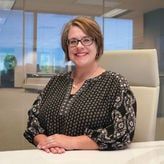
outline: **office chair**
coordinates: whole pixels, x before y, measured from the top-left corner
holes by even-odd
[[[125,76],[129,82],[131,88],[136,98],[137,102],[137,111],[136,128],[133,141],[139,142],[146,141],[151,141],[155,140],[155,134],[157,114],[158,105],[159,91],[159,77],[158,66],[157,53],[155,49],[144,49],[142,50],[127,50],[111,51],[105,52],[102,56],[99,61],[99,64],[107,70],[111,70],[112,71],[117,72]]]

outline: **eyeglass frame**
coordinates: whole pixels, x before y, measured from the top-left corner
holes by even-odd
[[[93,44],[94,39],[92,37],[88,36],[85,36],[80,39],[72,38],[67,40],[67,45],[71,47],[74,47],[78,46],[79,42],[84,46],[89,46]],[[83,41],[84,39],[88,38],[89,38],[91,42],[90,44],[84,44]],[[71,45],[70,43],[71,39],[72,41],[76,41],[76,45]]]

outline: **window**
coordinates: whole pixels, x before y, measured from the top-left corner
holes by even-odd
[[[62,29],[65,23],[67,22],[75,16],[63,15],[52,14],[48,14],[40,13],[37,18],[38,22],[37,23],[37,58],[38,72],[51,73],[63,71],[65,68],[65,56],[61,48],[60,42],[61,32]],[[99,23],[101,28],[104,33],[104,49],[107,50],[131,49],[132,49],[132,42],[133,36],[132,31],[132,20],[120,19],[113,19],[105,18],[103,22],[102,17],[95,17],[96,21]],[[104,31],[103,29],[104,26]]]
[[[104,18],[104,22],[98,20],[100,19],[98,18],[95,19],[100,23],[101,27],[104,27],[104,31],[103,29],[104,35],[104,50],[117,50],[132,49],[133,47],[133,21],[129,19],[125,19],[111,18]],[[102,24],[103,22],[104,24],[104,25]]]
[[[69,20],[73,18],[73,16],[66,15],[62,15],[50,14],[39,13],[37,19],[38,20],[37,25],[37,58],[38,72],[50,73],[59,72],[63,71],[65,68],[65,56],[63,51],[62,51],[60,39],[61,37],[61,31],[65,23],[69,21]]]

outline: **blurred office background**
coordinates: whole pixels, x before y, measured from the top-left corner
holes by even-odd
[[[156,132],[156,140],[164,139],[164,102],[162,101],[164,98],[164,23],[164,2],[160,0],[77,0],[24,0],[0,0],[0,151],[3,150],[29,149],[34,147],[27,142],[23,137],[23,133],[26,126],[27,116],[27,112],[38,93],[45,85],[51,76],[56,73],[69,70],[73,66],[69,63],[65,62],[65,57],[60,45],[60,38],[63,25],[69,20],[76,16],[81,15],[91,16],[100,24],[104,37],[104,50],[111,50],[145,49],[152,49],[156,48],[158,53],[159,70],[160,76],[160,92]]]

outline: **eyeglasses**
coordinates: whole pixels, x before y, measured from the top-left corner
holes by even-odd
[[[93,38],[89,36],[87,36],[83,37],[83,38],[79,40],[79,39],[74,38],[67,40],[67,44],[71,47],[74,47],[78,45],[79,43],[79,42],[84,46],[90,46],[93,42]]]

